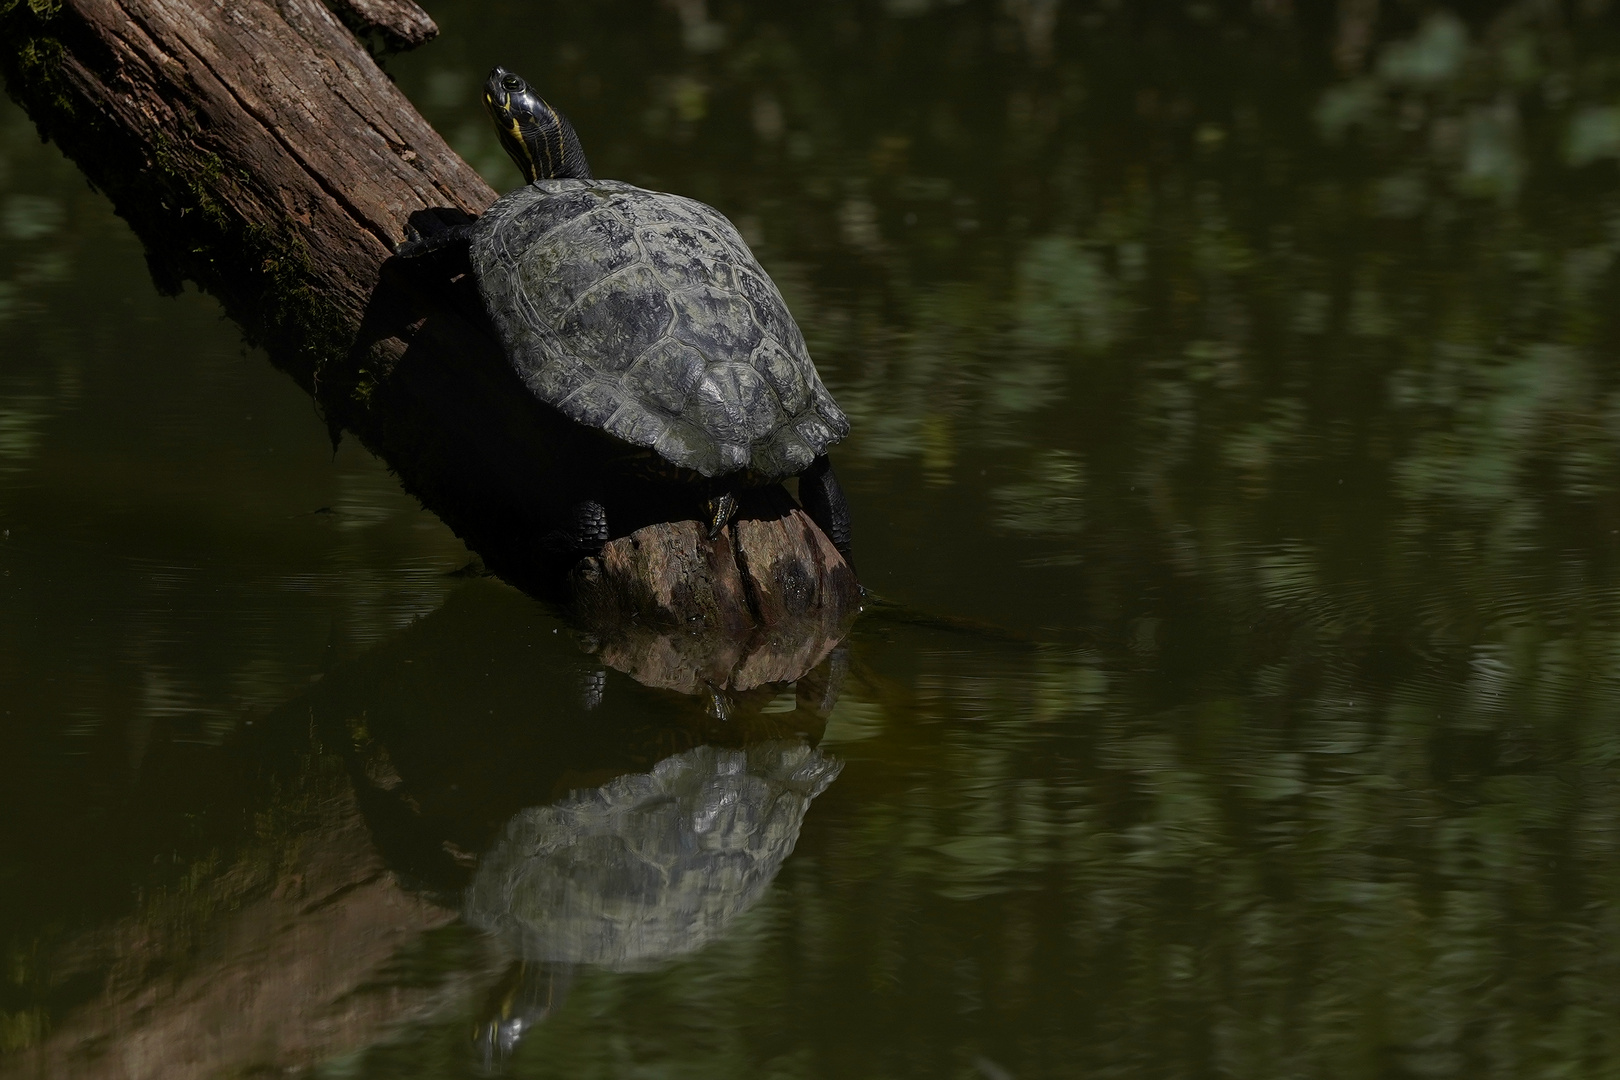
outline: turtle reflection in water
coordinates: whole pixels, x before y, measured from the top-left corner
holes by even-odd
[[[570,121],[511,72],[497,66],[487,80],[484,99],[502,144],[530,183],[503,196],[473,223],[401,243],[396,254],[472,273],[510,362],[533,395],[571,419],[626,444],[627,471],[683,483],[706,497],[711,540],[736,512],[736,491],[799,476],[800,500],[810,516],[848,559],[850,535],[847,505],[825,451],[848,433],[848,421],[822,383],[796,324],[776,288],[729,220],[704,203],[615,181],[594,179]],[[566,509],[553,536],[569,547],[590,551],[612,536],[607,508],[594,493]]]
[[[714,938],[762,896],[795,845],[809,803],[835,779],[843,766],[803,743],[771,740],[740,750],[703,746],[663,760],[648,773],[626,775],[551,805],[526,809],[509,821],[501,838],[482,859],[465,896],[464,915],[469,924],[494,934],[522,965],[498,994],[493,1016],[478,1032],[487,1061],[509,1054],[525,1029],[540,1021],[560,1002],[575,964],[634,971],[694,951]]]

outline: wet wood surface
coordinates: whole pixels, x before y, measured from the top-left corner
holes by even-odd
[[[349,27],[376,32],[394,49],[426,40],[436,28],[410,0],[334,0],[343,18],[317,0],[70,0],[47,4],[24,1],[0,8],[0,61],[8,91],[111,201],[143,241],[157,287],[173,293],[189,280],[216,297],[249,338],[316,399],[334,434],[350,432],[386,461],[403,483],[503,576],[533,591],[571,597],[598,620],[619,617],[715,635],[768,624],[786,610],[784,582],[836,620],[859,604],[854,574],[828,543],[804,539],[816,527],[781,492],[775,516],[756,517],[728,536],[731,557],[707,559],[701,573],[692,573],[693,523],[679,518],[653,521],[614,541],[586,567],[543,543],[574,493],[592,437],[533,399],[507,365],[470,283],[431,280],[390,258],[408,223],[427,228],[480,212],[497,194],[430,128]]]

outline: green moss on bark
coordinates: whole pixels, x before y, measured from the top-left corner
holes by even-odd
[[[95,90],[66,76],[69,57],[93,68],[99,43],[85,41],[77,51],[63,43],[73,32],[58,0],[0,0],[0,68],[9,94],[26,110],[44,137],[54,140],[109,197],[146,246],[156,288],[173,295],[187,279],[219,298],[252,344],[266,348],[273,360],[312,393],[334,423],[367,407],[375,382],[370,372],[356,366],[350,354],[357,327],[354,316],[326,295],[306,244],[292,223],[282,220],[246,220],[235,207],[232,189],[247,189],[253,181],[207,147],[201,129],[151,132],[142,143],[134,133],[101,119],[105,111],[89,96]],[[184,124],[184,100],[175,103]]]
[[[72,121],[76,114],[74,97],[62,73],[67,52],[59,37],[60,4],[34,0],[0,0],[0,42],[8,43],[0,50],[0,74],[4,79],[8,93],[27,111],[45,137],[50,133],[49,120]]]

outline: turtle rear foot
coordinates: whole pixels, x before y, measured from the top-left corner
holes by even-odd
[[[737,510],[737,500],[735,494],[728,492],[709,498],[707,506],[710,514],[708,537],[711,541],[717,538],[726,525],[733,519]]]

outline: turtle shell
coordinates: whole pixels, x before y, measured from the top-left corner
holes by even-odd
[[[801,743],[771,741],[736,750],[702,746],[659,762],[649,773],[622,776],[601,787],[577,792],[552,805],[528,808],[510,819],[500,840],[483,857],[465,895],[463,912],[469,924],[497,935],[523,959],[633,969],[693,951],[714,938],[761,897],[793,849],[810,803],[838,777],[842,764]]]
[[[693,200],[609,180],[542,179],[504,196],[486,211],[472,230],[471,260],[485,303],[513,366],[534,394],[572,419],[653,451],[675,465],[710,477],[745,471],[773,480],[799,473],[848,432],[848,421],[820,380],[799,329],[774,285],[730,222],[719,211]]]

